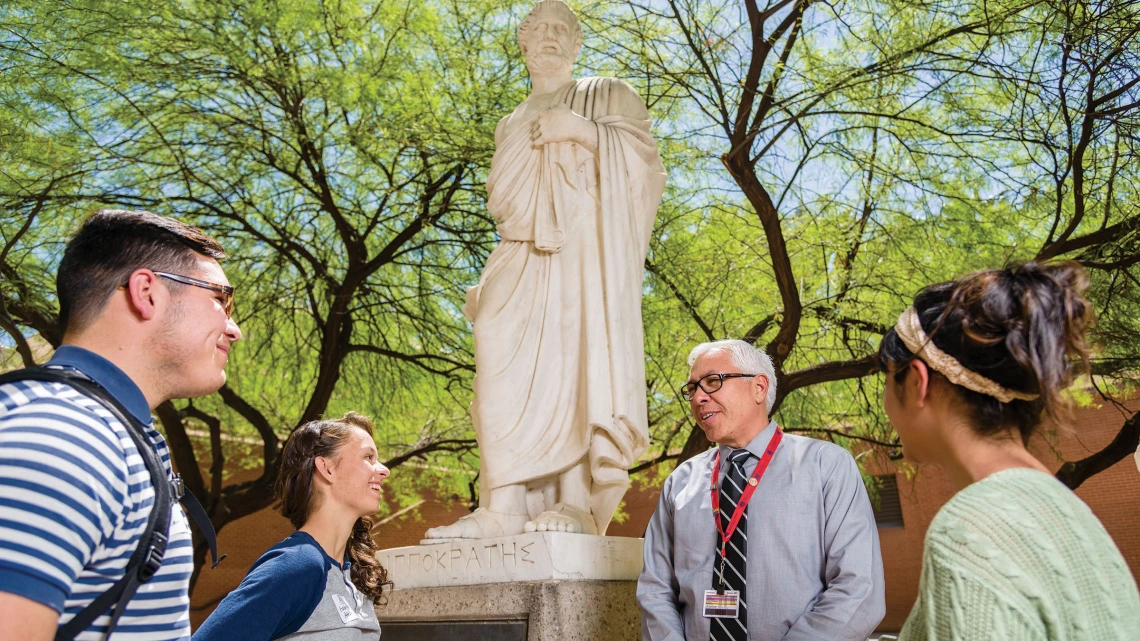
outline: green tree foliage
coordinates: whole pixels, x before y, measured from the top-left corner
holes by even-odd
[[[1101,346],[1097,382],[1106,393],[1126,387],[1136,368],[1135,316],[1137,247],[1138,119],[1140,108],[1140,8],[1129,2],[818,2],[807,0],[725,3],[669,1],[598,3],[590,12],[600,54],[613,56],[625,76],[645,78],[644,90],[671,119],[669,133],[689,146],[689,164],[670,163],[673,190],[663,209],[648,266],[647,336],[653,371],[661,381],[651,402],[661,423],[655,461],[684,458],[709,446],[670,386],[685,376],[683,344],[734,336],[766,347],[778,366],[778,419],[785,425],[848,443],[855,438],[892,451],[896,438],[879,408],[881,387],[874,355],[879,339],[921,286],[1010,261],[1064,257],[1079,260],[1092,272]],[[1140,419],[1129,417],[1117,441],[1091,459],[1067,464],[1060,475],[1072,487],[1136,449]]]
[[[377,416],[393,464],[432,452],[468,453],[474,443],[464,414],[472,369],[470,335],[460,311],[464,291],[491,248],[493,222],[483,209],[483,188],[497,116],[525,97],[525,77],[509,27],[515,7],[501,3],[342,2],[177,2],[153,8],[136,3],[92,2],[7,4],[2,17],[5,78],[12,78],[4,112],[5,144],[5,296],[12,321],[58,341],[51,312],[51,271],[69,229],[96,206],[139,207],[178,214],[219,236],[232,256],[226,268],[239,293],[237,319],[248,339],[231,364],[231,383],[211,399],[163,406],[157,410],[189,489],[203,497],[217,528],[269,504],[281,439],[297,424],[352,408]],[[255,435],[264,442],[263,475],[252,482],[224,485],[221,425],[232,435]],[[188,431],[204,429],[212,435],[210,483],[201,475]]]
[[[528,85],[513,33],[530,2],[326,0],[177,0],[159,5],[101,0],[8,0],[0,10],[0,324],[27,363],[35,357],[23,337],[33,331],[57,345],[53,277],[63,241],[86,214],[102,206],[145,208],[195,222],[220,238],[231,254],[226,273],[238,288],[236,317],[247,337],[231,359],[229,384],[214,397],[164,404],[157,413],[176,454],[176,463],[218,527],[269,505],[281,441],[306,420],[354,409],[374,416],[390,465],[415,464],[416,474],[394,474],[393,486],[406,505],[425,486],[472,497],[477,459],[466,409],[473,370],[470,331],[460,309],[496,238],[483,193],[496,123],[527,95]],[[774,0],[770,2],[576,2],[587,36],[580,72],[626,77],[647,99],[670,178],[646,268],[644,315],[654,449],[640,469],[652,480],[707,445],[674,389],[687,377],[687,348],[701,340],[737,336],[766,347],[778,362],[780,423],[849,445],[861,440],[897,456],[897,438],[881,414],[874,353],[879,339],[920,286],[1012,260],[1062,257],[1080,260],[1092,271],[1098,316],[1097,382],[1107,394],[1126,388],[1136,371],[1140,249],[1137,228],[1140,21],[1135,3]],[[1130,416],[1116,441],[1094,457],[1066,464],[1059,475],[1073,487],[1136,448],[1140,419]],[[235,484],[223,476],[224,462],[236,458],[262,468],[257,479]]]

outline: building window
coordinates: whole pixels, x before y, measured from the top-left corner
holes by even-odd
[[[902,508],[898,488],[897,479],[894,474],[876,476],[878,501],[873,504],[873,509],[878,527],[904,527]]]

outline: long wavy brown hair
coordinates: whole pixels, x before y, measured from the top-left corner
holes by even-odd
[[[361,414],[349,412],[342,418],[309,422],[297,428],[290,436],[285,445],[275,490],[280,502],[280,511],[298,530],[307,522],[316,506],[313,485],[316,457],[335,459],[343,445],[348,442],[355,430],[363,430],[371,436],[374,430],[371,421]],[[355,522],[346,550],[351,563],[351,580],[361,592],[379,601],[386,585],[391,585],[386,570],[376,557],[377,547],[370,533],[373,520],[365,515]]]

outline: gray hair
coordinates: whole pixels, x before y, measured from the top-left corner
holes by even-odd
[[[698,358],[709,353],[726,352],[731,355],[733,364],[743,370],[743,373],[764,374],[768,381],[768,387],[765,400],[766,404],[766,411],[770,412],[776,398],[777,383],[772,360],[763,350],[741,340],[730,340],[711,341],[702,343],[693,348],[688,357],[688,364],[690,369]]]
[[[562,0],[542,0],[536,4],[519,25],[517,32],[517,40],[521,51],[526,54],[524,41],[527,33],[531,28],[533,20],[542,14],[549,13],[553,14],[567,23],[573,33],[576,46],[580,47],[582,43],[582,30],[576,15],[572,9]]]

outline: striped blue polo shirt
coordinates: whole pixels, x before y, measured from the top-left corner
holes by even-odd
[[[123,576],[124,568],[139,543],[156,496],[146,467],[125,427],[98,403],[67,385],[26,381],[0,386],[0,591],[21,595],[59,611],[62,625]],[[168,546],[160,569],[148,583],[142,585],[125,610],[113,634],[114,641],[161,641],[190,638],[188,586],[193,567],[191,536],[183,510],[172,508]],[[124,372],[98,354],[73,346],[61,346],[47,365],[74,367],[98,383],[144,424],[151,443],[171,475],[169,452],[164,438],[154,429],[147,401],[135,383]],[[109,611],[76,638],[82,641],[101,641],[109,619]]]

